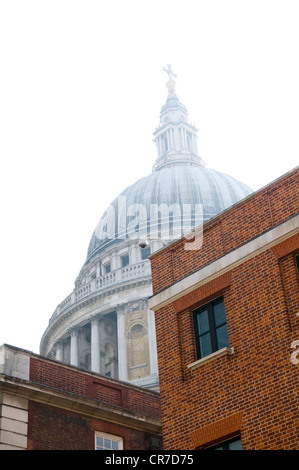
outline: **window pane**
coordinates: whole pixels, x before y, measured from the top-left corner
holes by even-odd
[[[234,441],[229,443],[229,450],[242,450],[241,439],[238,439]]]
[[[104,445],[105,449],[111,449],[111,441],[108,439],[104,439]]]
[[[103,447],[103,438],[101,437],[97,437],[97,446]]]
[[[228,335],[227,326],[226,324],[216,329],[216,333],[218,349],[221,349],[225,347],[229,347],[229,340]]]
[[[208,448],[208,450],[242,450],[241,438],[236,438],[230,441],[223,442],[215,446]]]
[[[148,255],[149,257],[151,253],[150,248],[151,247],[147,247],[143,249],[141,249],[142,260],[144,260],[148,258]]]
[[[207,310],[205,310],[197,315],[197,319],[198,331],[199,335],[200,335],[209,331],[209,327],[208,314]]]
[[[205,334],[199,337],[199,341],[201,357],[204,357],[212,353],[212,348],[210,334],[208,333]]]
[[[122,449],[122,439],[117,437],[118,436],[114,436],[107,434],[109,435],[104,435],[102,436],[96,435],[95,448],[97,450],[117,450]]]
[[[124,255],[124,257],[123,255],[121,259],[122,263],[122,267],[124,267],[128,265],[129,265],[129,257],[128,255]]]
[[[226,323],[226,317],[224,305],[224,303],[223,301],[213,305],[214,317],[215,325],[216,327],[225,323]]]
[[[118,442],[116,441],[112,441],[112,448],[113,450],[117,450],[118,448]]]

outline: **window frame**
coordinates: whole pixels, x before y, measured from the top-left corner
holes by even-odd
[[[116,450],[123,450],[124,449],[123,442],[123,437],[107,433],[100,431],[95,431],[94,440],[95,451],[96,450]],[[109,449],[105,448],[103,449],[97,448],[97,437],[98,437],[112,441],[117,442],[118,444],[118,449]]]
[[[196,350],[197,354],[197,359],[202,359],[221,350],[224,347],[230,348],[228,333],[227,322],[227,318],[223,296],[216,298],[205,304],[196,309],[193,313],[193,319],[195,335]],[[211,347],[211,352],[208,354],[202,354],[200,343],[200,337],[206,333],[199,334],[198,323],[197,319],[198,315],[207,310],[207,314],[209,326],[209,332]],[[224,311],[225,315],[225,323],[220,325],[216,326],[214,316],[214,306],[223,302]],[[226,325],[227,334],[228,340],[228,344],[222,347],[219,347],[217,339],[216,329],[224,325]]]

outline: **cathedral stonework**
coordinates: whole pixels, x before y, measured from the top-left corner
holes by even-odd
[[[165,69],[169,77],[167,84],[168,94],[166,101],[160,112],[160,122],[154,133],[157,150],[157,157],[152,173],[127,188],[111,204],[104,213],[91,238],[86,260],[76,280],[73,292],[59,304],[52,316],[41,340],[40,349],[41,354],[66,363],[153,390],[159,390],[155,322],[154,313],[148,307],[148,298],[152,295],[151,270],[148,256],[172,241],[185,235],[184,227],[190,233],[192,229],[250,194],[251,190],[244,184],[227,175],[205,167],[197,148],[197,129],[189,122],[187,109],[176,96],[174,75],[170,66]]]

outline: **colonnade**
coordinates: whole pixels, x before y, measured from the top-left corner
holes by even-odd
[[[62,362],[67,362],[76,367],[84,367],[80,361],[84,352],[90,356],[90,364],[89,368],[91,371],[116,378],[123,381],[129,381],[128,370],[131,368],[127,358],[128,352],[128,346],[127,342],[128,334],[128,327],[125,321],[126,311],[123,307],[106,316],[102,316],[98,314],[92,315],[84,326],[74,326],[68,330],[68,334],[64,340],[58,340],[55,344],[55,359]],[[147,334],[149,339],[148,346],[148,357],[150,374],[158,374],[155,327],[154,312],[148,310],[147,319]],[[88,341],[82,335],[83,328],[85,332],[89,333]]]
[[[197,137],[195,132],[189,128],[187,128],[183,126],[178,128],[171,127],[164,132],[163,134],[159,135],[156,139],[159,157],[163,156],[168,150],[174,150],[179,151],[183,148],[187,149],[194,153],[198,154],[197,147]],[[165,143],[163,146],[163,139],[166,139],[167,143],[165,148]]]
[[[55,358],[60,361],[69,363],[74,366],[88,369],[94,372],[100,373],[104,375],[110,375],[115,378],[119,378],[119,373],[117,365],[117,353],[118,349],[117,338],[117,327],[111,319],[111,315],[107,316],[94,315],[90,317],[88,322],[83,326],[79,325],[69,328],[63,340],[58,340],[55,344]],[[83,363],[86,355],[90,360]],[[118,341],[121,342],[121,337]]]

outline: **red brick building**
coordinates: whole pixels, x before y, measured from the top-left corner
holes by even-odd
[[[149,391],[94,373],[61,363],[15,347],[4,345],[0,347],[0,450],[26,449],[33,450],[70,450],[115,449],[134,450],[158,449],[162,447],[159,399],[158,392]]]
[[[213,447],[258,450],[299,449],[299,288],[298,284],[299,252],[299,169],[297,168],[203,224],[202,245],[199,228],[195,238],[199,245],[186,249],[186,239],[178,240],[151,256],[153,287],[154,294],[150,301],[150,308],[155,311],[158,351],[163,438],[165,449],[204,449]]]

